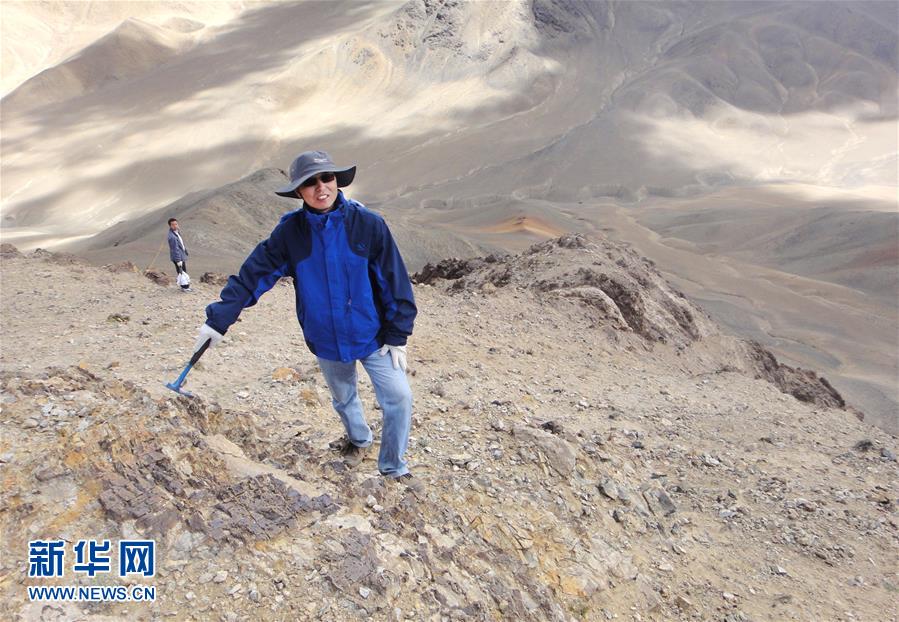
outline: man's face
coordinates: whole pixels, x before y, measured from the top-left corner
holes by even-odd
[[[178,222],[176,221],[171,221],[173,222],[169,223],[170,229],[171,230],[173,231],[177,231],[178,229]]]
[[[321,173],[305,181],[297,190],[297,191],[306,204],[314,209],[321,210],[328,209],[333,204],[337,197],[337,183],[336,176],[332,173]],[[323,177],[330,181],[323,181]]]

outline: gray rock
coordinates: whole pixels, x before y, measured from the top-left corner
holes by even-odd
[[[618,495],[620,500],[626,505],[634,510],[638,514],[645,517],[649,516],[650,512],[641,495],[635,493],[622,484],[618,488]]]
[[[795,501],[795,506],[807,512],[813,512],[817,509],[815,504],[803,498],[797,498]]]
[[[554,420],[549,420],[542,424],[541,428],[551,433],[556,434],[562,434],[564,430],[562,424]]]
[[[678,595],[675,599],[675,603],[677,607],[684,611],[689,610],[693,608],[693,603],[688,599],[682,595]]]
[[[454,466],[463,467],[473,459],[472,455],[464,454],[460,454],[451,456],[447,460]]]
[[[648,489],[643,492],[643,496],[653,514],[657,516],[668,516],[676,511],[676,507],[671,499],[663,489],[657,487]]]
[[[619,492],[616,483],[610,479],[605,479],[599,487],[600,491],[607,497],[612,500],[618,500],[619,496]]]
[[[714,467],[720,465],[720,461],[716,458],[708,454],[704,454],[702,457],[702,463],[706,466]]]
[[[40,470],[35,473],[35,478],[39,481],[47,481],[70,474],[70,470],[60,465],[56,466],[51,466]]]
[[[552,434],[539,430],[518,425],[513,431],[515,437],[541,451],[545,456],[549,465],[560,475],[567,476],[573,472],[576,466],[576,453],[574,448],[566,441]]]
[[[378,580],[377,569],[381,564],[378,558],[370,535],[361,533],[353,526],[339,533],[339,540],[332,541],[333,548],[326,552],[323,557],[332,565],[326,576],[337,589],[347,594],[356,593],[361,583],[375,584]]]

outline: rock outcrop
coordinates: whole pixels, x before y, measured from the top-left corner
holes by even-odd
[[[462,260],[453,258],[441,261],[436,265],[429,264],[413,276],[414,282],[431,283],[440,278],[454,281],[449,287],[449,292],[461,292],[484,288],[512,286],[531,289],[546,295],[573,299],[592,310],[597,321],[621,330],[632,331],[651,341],[685,344],[699,339],[706,333],[717,332],[703,311],[686,300],[683,295],[667,284],[649,260],[639,256],[631,249],[602,237],[592,240],[580,234],[570,234],[533,246],[521,255],[489,256],[485,258]]]
[[[558,297],[576,302],[601,327],[638,334],[648,343],[669,343],[681,348],[719,332],[705,312],[666,282],[650,260],[641,257],[630,248],[600,236],[590,239],[580,234],[570,234],[535,245],[519,255],[490,255],[486,257],[465,259],[451,258],[427,265],[413,276],[413,282],[445,286],[447,293],[489,292],[508,286],[530,290],[547,299]],[[828,407],[845,408],[845,401],[826,379],[809,370],[793,368],[778,362],[772,353],[756,342],[748,342],[741,350],[742,366],[800,400]]]

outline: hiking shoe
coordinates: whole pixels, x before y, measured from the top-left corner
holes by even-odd
[[[357,467],[364,459],[365,455],[368,451],[369,447],[360,447],[350,442],[346,436],[329,444],[330,447],[339,451],[345,464],[349,467]]]
[[[417,495],[424,493],[424,485],[422,481],[414,476],[412,473],[407,473],[397,477],[387,477],[389,483],[398,484],[403,485]]]

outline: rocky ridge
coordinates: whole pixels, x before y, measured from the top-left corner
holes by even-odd
[[[412,276],[413,282],[429,284],[450,281],[445,290],[450,293],[495,292],[496,288],[510,285],[531,290],[551,300],[555,297],[573,300],[586,308],[594,319],[593,329],[601,324],[609,335],[615,336],[615,331],[633,332],[645,339],[644,347],[656,343],[671,343],[681,350],[706,336],[721,336],[709,315],[665,281],[655,268],[654,262],[638,254],[626,245],[603,238],[593,242],[581,234],[569,234],[533,246],[521,255],[492,255],[470,259],[450,258],[428,265]],[[809,370],[793,368],[778,362],[773,354],[757,342],[733,343],[740,351],[734,354],[743,361],[743,369],[769,381],[799,400],[835,408],[846,408],[845,401],[826,379]],[[851,408],[860,419],[864,414]],[[738,369],[732,365],[726,365],[732,372]]]
[[[2,257],[4,342],[0,358],[0,439],[3,618],[11,619],[138,619],[255,620],[259,619],[398,620],[666,620],[883,619],[899,585],[895,571],[897,476],[895,439],[829,403],[802,402],[760,377],[750,345],[721,333],[695,305],[677,295],[645,260],[602,238],[565,237],[533,247],[526,253],[425,268],[415,289],[420,314],[409,350],[415,410],[409,460],[426,489],[418,495],[379,478],[372,456],[350,471],[328,445],[341,431],[313,357],[304,349],[292,316],[292,287],[277,285],[191,373],[189,386],[199,397],[188,400],[161,387],[181,370],[205,305],[219,287],[197,282],[195,296],[162,286],[129,270],[93,268],[45,254],[18,256],[5,246]],[[25,599],[27,540],[39,537],[115,539],[153,536],[159,544],[156,603],[30,605]],[[360,388],[372,422],[377,419],[371,387],[362,374]]]

